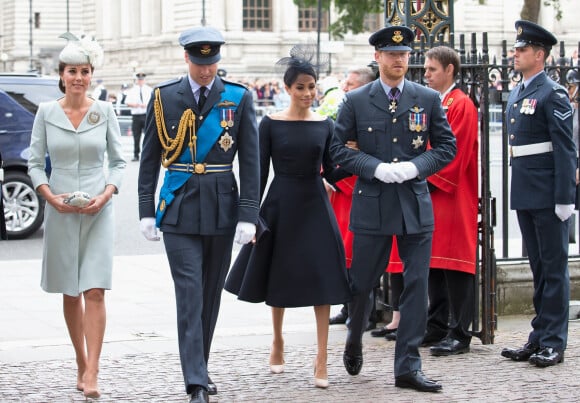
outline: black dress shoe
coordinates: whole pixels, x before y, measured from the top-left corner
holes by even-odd
[[[386,340],[391,341],[396,341],[397,337],[397,330],[396,328],[393,332],[389,333],[384,336]]]
[[[544,347],[537,352],[530,356],[529,362],[539,367],[544,367],[553,366],[560,363],[564,362],[564,352],[556,350],[550,347]]]
[[[540,350],[540,346],[534,343],[528,342],[521,348],[514,349],[512,348],[504,348],[500,354],[504,357],[509,358],[515,361],[527,361],[532,355],[536,353]]]
[[[347,372],[353,376],[359,374],[363,366],[363,362],[362,347],[357,348],[359,349],[345,349],[343,356],[343,363]]]
[[[372,337],[384,337],[388,334],[391,333],[396,332],[397,329],[389,329],[385,327],[382,327],[382,328],[375,330],[371,331],[371,333],[370,333]]]
[[[189,403],[209,403],[209,399],[207,390],[204,388],[200,386],[196,386],[190,395],[190,399]]]
[[[470,342],[464,342],[454,339],[450,338],[446,338],[441,342],[430,347],[430,351],[431,355],[438,356],[447,356],[461,354],[466,353],[470,351]]]
[[[218,393],[217,388],[217,387],[208,375],[208,390],[207,388],[208,395],[215,395]]]
[[[133,162],[138,161],[139,161],[139,157],[133,157],[132,160]]]
[[[347,319],[347,315],[341,311],[336,315],[332,317],[329,319],[329,323],[330,325],[339,324],[345,324]]]
[[[424,392],[437,392],[442,389],[442,385],[434,381],[427,378],[421,370],[416,370],[404,375],[398,376],[395,379],[395,386],[401,388],[408,388],[413,389]]]
[[[445,339],[447,334],[443,335],[438,335],[434,334],[426,333],[422,341],[421,346],[421,347],[425,347],[432,346],[439,343]]]

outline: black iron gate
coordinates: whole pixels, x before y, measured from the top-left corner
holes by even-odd
[[[507,42],[503,40],[501,60],[490,60],[487,33],[481,33],[481,47],[478,48],[476,33],[471,35],[469,46],[466,46],[464,35],[459,36],[459,46],[455,48],[452,35],[449,43],[442,39],[432,46],[447,45],[453,47],[460,53],[462,68],[456,84],[465,91],[474,102],[479,111],[480,155],[480,186],[477,265],[476,270],[476,310],[472,327],[474,335],[480,338],[483,344],[492,344],[494,340],[494,332],[497,327],[496,268],[496,252],[494,230],[499,221],[502,231],[502,259],[509,259],[509,214],[508,195],[509,191],[508,140],[505,122],[503,118],[510,89],[520,81],[521,77],[513,68],[513,63],[508,56]],[[545,70],[551,79],[567,87],[577,85],[580,77],[578,62],[566,57],[564,43],[560,43],[559,56],[546,64]],[[490,178],[492,149],[490,145],[491,125],[494,127],[493,134],[501,137],[501,189],[495,191],[501,194],[501,204],[497,206],[496,201],[497,194],[493,195]],[[412,54],[407,79],[424,84],[424,55],[427,49],[426,41],[422,40]],[[577,91],[574,97],[577,103],[580,99]],[[580,123],[580,117],[578,112],[575,117]],[[519,260],[526,254],[523,250]],[[496,212],[499,207],[500,215]]]

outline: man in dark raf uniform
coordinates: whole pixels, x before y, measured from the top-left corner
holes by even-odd
[[[514,60],[514,69],[523,75],[522,82],[511,91],[506,108],[506,122],[509,138],[512,174],[511,183],[511,209],[516,210],[523,241],[527,249],[534,285],[533,301],[535,316],[531,322],[532,329],[523,348],[505,348],[501,355],[516,361],[528,361],[536,366],[545,367],[555,365],[563,361],[567,342],[569,306],[568,236],[570,217],[574,210],[575,194],[576,151],[572,133],[572,118],[573,112],[566,89],[547,77],[544,71],[544,64],[552,46],[557,43],[557,39],[542,27],[521,19],[514,24],[517,31]]]
[[[353,193],[350,227],[354,234],[352,267],[349,272],[354,298],[348,309],[351,315],[343,358],[347,373],[357,375],[363,366],[362,337],[371,306],[368,296],[382,274],[390,256],[393,237],[396,236],[400,255],[404,265],[404,290],[400,298],[401,321],[398,328],[395,352],[395,386],[431,392],[441,390],[440,384],[427,378],[422,372],[419,348],[425,332],[427,316],[427,287],[434,217],[426,177],[438,171],[452,160],[456,152],[456,143],[445,115],[437,92],[418,84],[405,80],[414,33],[408,27],[392,26],[376,31],[368,40],[375,49],[375,59],[379,65],[380,78],[371,83],[347,93],[338,114],[335,127],[335,136],[331,149],[335,162],[358,177]],[[357,141],[359,151],[345,147],[346,141]]]
[[[224,80],[217,76],[220,47],[225,43],[220,31],[207,27],[189,29],[180,35],[179,42],[184,48],[188,72],[186,76],[160,85],[155,89],[147,109],[147,121],[138,181],[140,225],[141,231],[148,240],[159,240],[157,228],[161,229],[175,288],[180,359],[187,393],[191,395],[191,402],[207,402],[208,394],[217,394],[217,388],[208,376],[207,368],[212,339],[220,305],[220,297],[230,262],[233,241],[243,244],[251,241],[255,234],[259,205],[259,164],[258,135],[252,96],[245,87]],[[156,209],[154,201],[157,180],[162,165],[166,170]],[[239,190],[232,168],[236,152],[239,163]]]

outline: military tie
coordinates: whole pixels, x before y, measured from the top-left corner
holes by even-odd
[[[523,82],[520,86],[520,87],[518,95],[520,95],[524,92],[525,88],[525,86]]]
[[[205,86],[201,86],[199,92],[198,106],[201,113],[201,109],[202,110],[207,98],[206,97],[205,93],[207,89]]]
[[[395,87],[390,90],[388,97],[390,102],[389,105],[389,112],[393,113],[395,112],[398,105],[398,100],[400,96],[400,91],[398,87]]]

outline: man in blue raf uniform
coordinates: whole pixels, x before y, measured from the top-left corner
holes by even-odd
[[[207,368],[212,339],[220,305],[220,297],[230,263],[233,240],[241,244],[249,243],[254,236],[258,214],[260,190],[258,136],[252,96],[245,87],[224,80],[217,76],[220,46],[225,43],[221,33],[211,27],[189,29],[180,35],[179,42],[185,49],[185,59],[189,75],[160,85],[155,89],[147,110],[147,121],[138,184],[141,231],[148,240],[158,240],[157,227],[161,230],[175,287],[180,358],[187,393],[191,395],[191,402],[206,402],[209,394],[217,394],[217,389],[208,376]],[[161,164],[167,169],[156,210],[154,197]],[[236,152],[239,163],[240,191],[232,170],[232,165]]]
[[[349,272],[354,298],[348,309],[351,315],[343,359],[347,373],[357,376],[363,365],[362,338],[371,305],[367,296],[378,281],[390,256],[393,236],[397,237],[399,252],[404,265],[404,290],[400,297],[401,320],[398,328],[395,353],[395,386],[431,392],[440,391],[441,385],[427,378],[422,371],[419,350],[426,328],[427,314],[427,288],[434,217],[426,177],[440,170],[454,158],[457,144],[448,123],[437,92],[405,79],[414,33],[408,27],[392,26],[377,31],[368,40],[375,48],[375,58],[379,67],[380,78],[371,83],[347,93],[336,120],[335,135],[331,149],[335,162],[358,177],[353,194],[350,228],[354,233],[352,266]],[[356,141],[360,151],[345,148],[346,141]]]
[[[532,330],[525,345],[518,349],[507,348],[502,351],[501,355],[516,361],[528,361],[540,367],[551,366],[562,362],[567,342],[569,303],[568,243],[569,219],[574,209],[575,193],[576,148],[572,136],[572,109],[566,89],[549,79],[544,71],[544,63],[557,39],[543,28],[531,22],[521,20],[514,23],[517,33],[514,60],[514,69],[523,75],[522,83],[511,91],[506,108],[506,123],[508,130],[512,170],[511,189],[511,208],[516,211],[524,243],[527,249],[534,282],[533,302],[536,315],[531,322]]]

